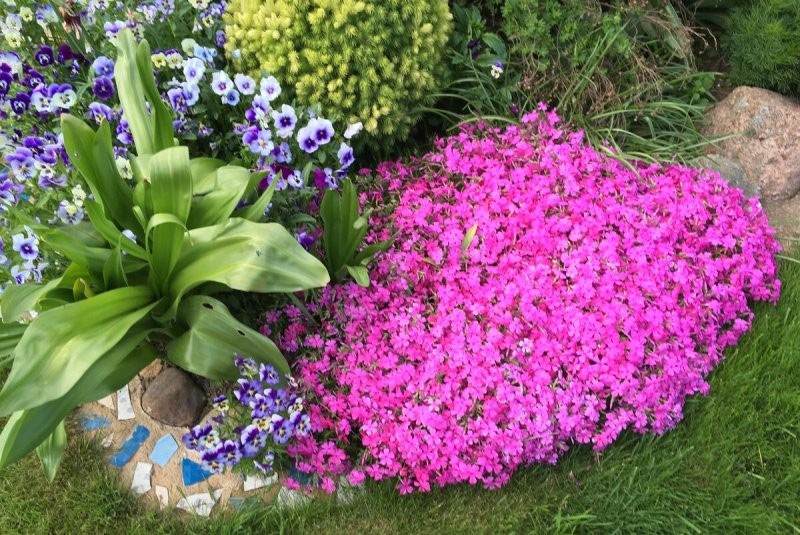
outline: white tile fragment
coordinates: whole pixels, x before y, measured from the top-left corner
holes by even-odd
[[[178,501],[176,508],[191,512],[204,517],[210,516],[212,510],[217,500],[221,498],[223,490],[221,489],[214,491],[213,497],[209,492],[198,494],[190,495]]]
[[[153,465],[149,463],[137,462],[134,473],[131,488],[134,493],[139,494],[146,494],[151,488],[151,476]]]
[[[249,475],[245,478],[243,486],[245,492],[256,490],[265,487],[270,486],[277,482],[278,478],[276,473],[271,476],[267,477],[257,476],[253,476]]]
[[[292,509],[303,505],[310,501],[310,498],[297,491],[282,487],[279,492],[277,498],[277,504],[279,508],[287,508]]]
[[[126,385],[117,391],[117,414],[118,420],[129,420],[135,418],[135,414],[131,403],[128,385]]]
[[[101,446],[104,448],[108,448],[112,446],[114,442],[114,433],[110,433],[110,434],[103,438],[101,442]]]
[[[98,401],[99,404],[108,408],[113,411],[115,408],[114,402],[113,395],[109,395],[99,400]]]
[[[360,494],[364,491],[364,486],[362,485],[355,486],[350,483],[345,476],[340,476],[337,487],[336,498],[338,505],[350,505],[357,497]]]
[[[160,505],[160,509],[162,510],[168,507],[169,502],[169,498],[168,489],[162,486],[156,485],[155,488],[155,494],[158,500]]]

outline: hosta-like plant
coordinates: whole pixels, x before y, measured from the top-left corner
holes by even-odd
[[[138,153],[132,164],[135,182],[130,184],[120,176],[114,158],[109,125],[103,122],[96,131],[74,116],[61,117],[65,144],[70,158],[92,191],[85,208],[91,222],[70,227],[68,231],[32,224],[40,239],[72,261],[63,276],[44,285],[26,285],[7,288],[0,302],[0,355],[13,363],[0,396],[0,416],[10,417],[0,436],[0,468],[37,449],[49,477],[54,477],[65,441],[63,420],[75,406],[104,397],[122,387],[153,359],[162,356],[179,367],[208,378],[236,378],[239,374],[230,356],[237,351],[273,365],[284,375],[290,370],[281,353],[270,340],[234,319],[223,304],[208,294],[229,289],[252,292],[292,292],[323,286],[330,280],[324,265],[304,250],[280,224],[260,222],[273,191],[249,198],[261,178],[242,168],[209,158],[190,159],[188,149],[174,144],[172,118],[156,89],[147,41],[137,44],[129,30],[116,37],[119,57],[114,71],[120,98]],[[37,313],[31,322],[19,323],[31,310]]]

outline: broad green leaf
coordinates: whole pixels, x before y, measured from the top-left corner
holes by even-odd
[[[105,288],[118,288],[127,286],[127,278],[124,271],[122,263],[122,257],[121,250],[116,246],[112,251],[103,268],[103,276]]]
[[[61,126],[64,139],[64,145],[70,161],[81,174],[90,182],[97,182],[97,169],[94,164],[93,157],[93,149],[95,138],[95,132],[85,123],[76,117],[69,114],[61,114]]]
[[[117,87],[119,100],[133,137],[137,155],[152,154],[157,152],[152,118],[146,108],[146,97],[145,90],[140,77],[137,61],[137,47],[132,32],[126,29],[118,34],[115,40],[118,51],[118,55],[115,65],[115,82]]]
[[[42,241],[74,262],[86,266],[92,273],[101,273],[104,265],[107,259],[110,254],[110,250],[106,248],[88,246],[80,239],[80,235],[74,232],[75,229],[70,228],[68,233],[60,229],[55,229],[39,234],[39,236]]]
[[[218,282],[236,290],[265,293],[280,292],[285,293],[325,286],[329,281],[327,270],[318,260],[302,248],[294,237],[283,227],[276,223],[259,223],[233,218],[222,225],[191,230],[186,236],[181,254],[170,281],[168,293],[173,302],[172,313],[183,295],[205,282]]]
[[[13,353],[14,364],[0,395],[0,416],[8,415],[15,411],[38,406],[65,395],[98,360],[118,344],[133,327],[145,317],[155,305],[151,291],[146,287],[130,287],[112,290],[84,300],[41,313],[29,326]]]
[[[28,326],[27,324],[17,323],[0,323],[0,357],[4,357],[10,355],[21,339]]]
[[[162,99],[156,86],[149,44],[146,40],[142,40],[138,45],[136,52],[136,62],[140,80],[149,103],[152,122],[154,145],[153,153],[175,146],[175,141],[173,131],[173,116]]]
[[[63,419],[56,427],[49,437],[36,448],[36,452],[40,459],[47,479],[50,483],[54,480],[61,461],[63,452],[66,446],[67,436]]]
[[[357,266],[345,265],[348,272],[359,285],[365,288],[369,287],[370,284],[369,275],[367,268],[363,266]]]
[[[0,468],[7,466],[32,451],[44,441],[67,415],[77,406],[106,396],[122,387],[156,357],[150,346],[140,345],[152,329],[145,325],[139,325],[130,331],[119,343],[97,360],[72,388],[65,395],[34,408],[13,413],[0,435]]]
[[[150,162],[150,170],[153,207],[156,214],[169,214],[185,225],[188,219],[192,202],[192,180],[188,148],[180,146],[163,150],[153,156]],[[161,225],[152,230],[152,253],[151,260],[152,272],[160,285],[164,284],[178,259],[185,231],[177,225]]]
[[[265,212],[271,201],[277,184],[277,180],[273,180],[269,186],[256,201],[255,203],[242,209],[237,212],[237,216],[254,222],[260,222],[264,216]]]
[[[188,228],[196,228],[216,225],[224,223],[230,217],[245,193],[250,179],[250,173],[246,168],[231,166],[223,166],[216,171],[217,186],[213,191],[201,197],[193,204],[188,221]]]
[[[35,309],[40,298],[48,292],[58,286],[60,279],[55,279],[45,284],[8,285],[0,297],[0,312],[3,322],[8,323],[15,322],[25,313]]]
[[[190,162],[193,186],[193,193],[196,195],[203,195],[210,192],[214,189],[217,180],[216,173],[217,169],[226,165],[224,161],[218,159],[201,157],[192,159]]]
[[[366,221],[360,222],[358,197],[354,186],[350,180],[344,180],[341,184],[341,194],[334,190],[328,190],[324,196],[320,209],[320,214],[323,220],[323,243],[329,271],[334,275],[353,258],[367,231]]]
[[[87,181],[94,196],[94,200],[103,207],[106,215],[115,223],[134,232],[139,232],[138,223],[131,211],[133,203],[131,188],[121,176],[116,164],[112,146],[111,130],[108,122],[103,121],[97,131],[94,142],[93,151],[94,165],[97,171],[96,178],[86,177]]]
[[[473,240],[477,232],[478,224],[474,224],[466,233],[462,241],[461,250],[462,253],[466,252]]]
[[[137,258],[144,260],[148,259],[147,251],[139,245],[122,234],[122,231],[115,226],[105,215],[97,204],[88,198],[85,202],[85,210],[95,228],[112,247],[119,247],[127,253]]]
[[[238,371],[234,364],[234,353],[239,353],[262,362],[273,364],[280,373],[287,374],[290,370],[281,353],[272,341],[236,320],[222,302],[206,296],[195,296],[184,299],[178,310],[178,320],[190,328],[181,336],[172,341],[167,348],[168,359],[175,364],[195,374],[212,379],[234,379],[238,377]]]

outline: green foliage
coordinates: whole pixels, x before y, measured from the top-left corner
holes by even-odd
[[[431,95],[441,87],[445,71],[444,56],[451,26],[447,0],[236,0],[229,2],[225,16],[227,38],[226,49],[237,68],[258,75],[266,72],[276,76],[301,106],[319,104],[332,119],[363,123],[367,133],[383,146],[404,138],[419,118],[417,108],[430,102]]]
[[[557,107],[561,115],[585,130],[595,147],[621,155],[651,160],[693,157],[707,141],[699,134],[698,126],[710,101],[709,91],[713,83],[714,74],[695,71],[691,48],[691,34],[669,2],[653,8],[649,3],[619,1],[605,4],[595,0],[506,0],[503,9],[503,29],[510,43],[511,62],[521,71],[520,87],[531,102],[542,101]]]
[[[800,3],[795,0],[761,0],[750,7],[736,10],[729,17],[726,31],[721,40],[722,46],[728,57],[731,66],[730,77],[737,84],[761,87],[790,95],[800,95]]]
[[[320,212],[324,227],[323,243],[327,268],[332,280],[341,282],[348,273],[359,284],[365,287],[369,286],[369,278],[367,267],[377,253],[384,250],[391,244],[391,240],[369,245],[359,252],[358,250],[368,229],[369,212],[359,215],[359,204],[356,188],[350,180],[344,180],[341,184],[341,194],[331,188],[326,192],[321,203]]]
[[[264,212],[238,218],[237,207],[261,177],[241,168],[206,159],[190,160],[187,147],[174,145],[170,115],[156,91],[147,41],[137,44],[127,30],[117,38],[119,57],[115,69],[119,92],[138,152],[132,166],[137,185],[131,189],[116,169],[108,124],[103,122],[97,131],[71,115],[61,116],[67,152],[94,195],[85,205],[90,223],[76,225],[67,230],[32,224],[43,241],[72,262],[61,277],[43,286],[21,286],[3,294],[1,301],[0,349],[14,361],[0,396],[0,416],[11,416],[0,436],[0,467],[10,464],[36,448],[50,477],[54,476],[64,444],[62,421],[75,406],[106,396],[124,385],[157,356],[152,344],[166,347],[167,359],[191,372],[213,379],[232,378],[239,376],[231,357],[236,351],[272,364],[284,375],[289,367],[274,343],[235,320],[221,302],[203,295],[204,291],[221,287],[248,292],[294,292],[325,285],[330,280],[323,264],[307,253],[280,224],[258,222]],[[39,314],[22,330],[17,322],[22,314],[31,309]]]
[[[491,32],[478,7],[453,4],[452,9],[455,23],[449,49],[451,77],[443,92],[436,95],[438,100],[436,107],[426,110],[441,117],[449,124],[457,124],[477,119],[501,121],[513,119],[520,106],[519,75],[508,67],[508,50],[505,42],[497,33]]]

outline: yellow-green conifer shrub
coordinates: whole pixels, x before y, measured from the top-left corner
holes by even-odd
[[[447,0],[230,0],[225,17],[227,38],[226,51],[235,67],[252,75],[272,74],[300,105],[320,104],[323,112],[329,118],[352,122],[361,121],[373,140],[386,144],[405,137],[420,115],[414,111],[429,103],[431,97],[441,86],[445,72],[445,57],[452,19]]]

